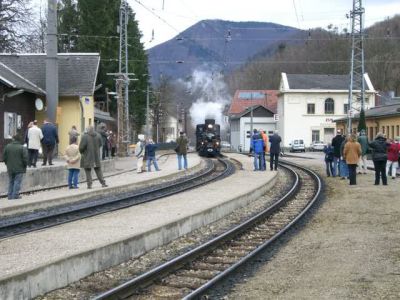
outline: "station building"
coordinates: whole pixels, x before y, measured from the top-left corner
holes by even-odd
[[[288,147],[291,142],[296,139],[302,139],[307,147],[315,141],[330,142],[335,135],[336,127],[335,119],[346,117],[349,109],[348,99],[349,79],[349,75],[327,75],[305,74],[290,74],[282,73],[281,77],[277,113],[279,117],[278,126],[278,131],[282,138],[282,142],[283,146]],[[363,75],[366,84],[365,99],[366,109],[371,108],[375,106],[375,91],[367,73]],[[360,87],[355,87],[354,92],[360,91]]]
[[[45,84],[46,54],[0,54],[0,157],[4,146],[11,141],[11,137],[19,130],[26,132],[28,123],[37,119],[40,127],[46,117],[46,89]],[[100,58],[98,53],[67,53],[58,55],[59,81],[59,101],[56,121],[60,142],[58,148],[58,153],[63,153],[68,145],[68,132],[74,124],[82,133],[87,125],[94,125],[94,93]],[[44,104],[42,108],[36,104],[39,102]]]
[[[278,90],[237,90],[235,93],[228,112],[230,127],[230,141],[232,149],[240,151],[249,151],[250,145],[251,128],[256,129],[263,129],[268,134],[272,134],[275,129],[276,131],[276,108],[278,96]]]
[[[396,137],[400,136],[400,103],[378,106],[369,109],[365,111],[365,115],[367,131],[367,135],[369,140],[373,140],[378,132],[384,133],[388,138],[393,139]],[[342,129],[344,132],[348,132],[348,118],[340,118],[335,120],[338,129]],[[359,119],[359,113],[352,118],[352,132],[357,132],[357,130]]]

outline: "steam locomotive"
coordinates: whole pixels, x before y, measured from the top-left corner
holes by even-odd
[[[201,156],[216,156],[220,154],[221,147],[220,130],[220,125],[215,123],[215,119],[205,119],[205,123],[196,125],[196,149]]]

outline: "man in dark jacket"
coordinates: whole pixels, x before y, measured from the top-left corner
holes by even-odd
[[[6,165],[9,178],[8,198],[9,200],[22,198],[19,195],[19,193],[24,173],[26,173],[26,169],[28,161],[28,156],[27,149],[22,146],[21,139],[21,135],[15,135],[11,143],[6,146],[3,152],[3,158]]]
[[[184,169],[186,169],[188,168],[187,157],[188,139],[186,137],[184,132],[180,132],[180,135],[176,141],[177,145],[176,150],[178,161],[178,169],[181,170],[182,168],[182,163],[181,161],[183,157],[184,163]]]
[[[48,121],[49,120],[45,120],[43,125],[41,129],[43,134],[42,144],[43,154],[43,161],[42,166],[45,166],[49,161],[49,165],[53,165],[52,160],[55,147],[59,142],[58,134],[56,126]]]
[[[337,130],[337,135],[332,139],[332,143],[331,144],[333,148],[334,155],[333,160],[333,165],[332,176],[335,177],[338,175],[339,175],[338,165],[340,161],[341,154],[340,153],[341,146],[343,142],[345,139],[346,138],[342,135],[341,130]]]
[[[280,152],[281,152],[280,144],[281,142],[281,138],[278,134],[278,132],[276,129],[274,133],[269,139],[270,145],[270,170],[277,170]]]
[[[372,159],[374,164],[375,174],[375,185],[379,185],[380,179],[381,177],[383,185],[387,185],[386,165],[387,163],[387,150],[388,144],[383,134],[379,132],[376,136],[375,140],[370,143],[369,142],[369,146],[372,150]]]
[[[92,189],[92,182],[91,169],[94,168],[96,174],[99,181],[102,185],[102,187],[107,187],[106,183],[103,177],[100,160],[100,149],[102,146],[102,139],[99,133],[95,132],[93,126],[89,126],[86,133],[82,137],[79,147],[79,150],[82,156],[81,159],[81,167],[84,168],[86,176],[88,189]]]

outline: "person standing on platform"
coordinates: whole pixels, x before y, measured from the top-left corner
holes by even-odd
[[[6,145],[3,152],[3,159],[6,165],[9,178],[8,197],[9,200],[17,199],[21,198],[19,194],[22,182],[23,176],[26,171],[28,160],[28,155],[27,150],[22,144],[22,137],[18,134],[13,137],[12,142]]]
[[[108,155],[108,138],[106,126],[103,122],[102,124],[99,125],[98,132],[100,135],[102,140],[102,144],[101,153],[102,160],[105,160]]]
[[[367,166],[366,162],[367,158],[366,157],[368,149],[368,139],[366,135],[366,133],[364,129],[362,129],[358,138],[357,140],[359,144],[360,143],[362,151],[362,154],[358,163],[359,170],[358,173],[361,174],[361,170],[364,174],[366,174]]]
[[[392,179],[395,179],[398,166],[399,153],[400,151],[399,137],[396,137],[395,141],[391,141],[387,149],[388,159],[386,169],[386,175],[389,176],[389,172],[391,171],[391,175]]]
[[[80,170],[80,165],[81,155],[79,151],[79,147],[77,144],[77,136],[72,136],[70,139],[70,144],[66,149],[65,154],[65,158],[67,163],[68,175],[68,185],[70,189],[77,189],[78,187],[78,182]]]
[[[147,171],[150,172],[151,172],[151,166],[152,162],[156,171],[160,171],[160,170],[157,163],[156,154],[157,145],[155,144],[154,143],[152,139],[149,139],[145,149],[145,151],[147,154]]]
[[[383,185],[387,185],[386,167],[387,159],[387,143],[383,133],[379,132],[376,136],[375,140],[369,143],[369,146],[372,150],[372,159],[374,164],[375,174],[375,185],[379,185],[381,177]]]
[[[352,135],[351,135],[347,143],[345,144],[343,152],[343,156],[348,166],[349,171],[349,175],[350,185],[356,185],[356,176],[357,172],[356,171],[357,165],[361,156],[362,152],[361,145],[357,142],[357,138],[354,134]]]
[[[332,140],[331,144],[334,150],[333,170],[332,175],[334,177],[339,176],[340,174],[340,166],[341,150],[341,146],[345,138],[341,133],[341,131],[339,130],[337,130],[337,134],[336,135]]]
[[[281,151],[280,145],[281,141],[281,137],[278,135],[278,131],[276,129],[274,133],[269,139],[270,145],[270,170],[277,170],[279,160],[279,156]]]
[[[116,149],[116,138],[115,134],[111,131],[110,132],[109,138],[109,142],[111,149],[111,157],[115,157]]]
[[[181,131],[179,136],[176,141],[177,145],[176,150],[178,162],[178,170],[181,170],[182,168],[182,158],[183,160],[183,166],[186,171],[188,167],[187,157],[188,139],[186,138],[185,133]]]
[[[145,138],[143,134],[139,134],[138,137],[138,141],[135,147],[135,155],[137,159],[137,168],[136,166],[137,173],[142,173],[143,161],[145,150]]]
[[[262,138],[264,143],[264,150],[262,154],[263,158],[262,157],[263,163],[263,170],[266,170],[266,154],[268,151],[268,139],[267,135],[264,130],[261,129],[260,132]]]
[[[350,135],[347,135],[344,139],[341,145],[340,149],[340,153],[339,170],[339,175],[341,178],[343,180],[349,177],[349,171],[348,166],[344,157],[343,151],[344,153],[344,148],[346,144],[350,139]]]
[[[37,120],[34,120],[31,127],[28,130],[27,137],[28,159],[28,167],[32,167],[36,168],[36,165],[41,144],[41,140],[43,139],[43,135],[42,131],[37,125]]]
[[[79,145],[79,151],[81,154],[81,161],[80,165],[85,171],[88,189],[92,189],[92,180],[91,171],[93,167],[99,181],[103,187],[108,187],[103,177],[101,168],[100,155],[100,149],[102,146],[102,139],[99,133],[95,131],[93,126],[88,126],[87,130],[83,136]]]
[[[49,161],[49,165],[53,165],[52,160],[55,147],[59,142],[59,139],[57,130],[56,126],[47,120],[45,120],[43,125],[41,129],[43,134],[42,144],[43,156],[43,161],[42,166],[45,166]]]
[[[250,151],[254,151],[254,171],[262,170],[266,170],[264,169],[263,168],[264,164],[262,158],[262,154],[264,151],[264,144],[263,140],[261,136],[257,131],[258,130],[254,129],[252,138],[251,139],[251,146]]]
[[[324,148],[323,151],[325,154],[325,158],[324,158],[326,166],[326,173],[328,177],[333,176],[333,166],[334,152],[333,148],[329,142]]]
[[[76,126],[74,125],[70,128],[72,129],[68,132],[69,138],[69,144],[72,144],[72,138],[75,137],[76,137],[76,141],[77,141],[79,136],[80,136],[80,134],[77,130]]]

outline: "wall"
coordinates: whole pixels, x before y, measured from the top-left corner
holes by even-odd
[[[242,117],[240,120],[240,145],[242,145],[242,150],[245,151],[249,151],[250,147],[250,138],[247,138],[247,131],[251,131],[251,118],[249,117]],[[276,122],[273,118],[267,117],[253,117],[253,129],[263,129],[268,135],[268,131],[272,131],[276,130]]]
[[[336,128],[336,125],[333,120],[337,118],[341,118],[347,116],[344,112],[344,104],[348,102],[348,94],[344,91],[342,92],[313,92],[307,93],[303,92],[295,93],[284,93],[281,98],[284,103],[278,103],[278,113],[281,119],[279,129],[283,131],[282,136],[284,146],[288,147],[290,142],[295,139],[303,139],[307,147],[312,143],[312,130],[319,130],[320,140],[328,142],[331,140],[331,136],[324,136],[324,130],[326,129],[334,132]],[[334,101],[334,114],[324,114],[324,107],[326,98],[332,98]],[[307,114],[307,103],[315,103],[315,114]],[[369,94],[369,105],[373,106],[374,102],[372,94]]]
[[[375,118],[366,118],[367,134],[369,140],[373,140],[378,132],[382,132],[382,133],[386,134],[387,138],[393,139],[398,136],[400,136],[400,115],[396,116],[385,117]],[[347,123],[342,121],[337,124],[338,129],[342,129],[347,134]],[[353,119],[352,122],[352,131],[357,133],[358,121]]]

